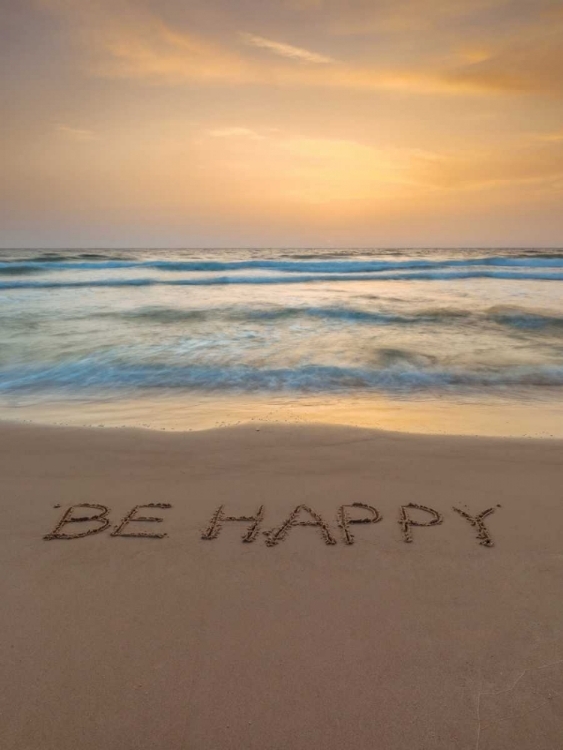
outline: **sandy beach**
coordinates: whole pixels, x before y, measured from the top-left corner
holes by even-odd
[[[263,425],[193,433],[65,428],[4,424],[0,430],[2,492],[1,745],[12,750],[108,750],[270,748],[339,750],[346,747],[389,750],[556,750],[563,735],[563,609],[560,586],[563,569],[563,442],[410,435],[340,427]],[[148,516],[163,521],[135,521]]]
[[[0,215],[0,750],[563,750],[563,0],[281,0],[6,0],[2,5],[2,174]]]

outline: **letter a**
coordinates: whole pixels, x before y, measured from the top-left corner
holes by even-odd
[[[320,528],[325,543],[329,545],[333,545],[337,543],[335,538],[333,537],[327,524],[322,517],[306,505],[298,505],[295,509],[281,526],[268,532],[266,542],[267,546],[274,546],[285,539],[289,531],[295,526],[315,526]],[[311,521],[298,521],[298,517],[303,510],[307,513],[315,520]]]

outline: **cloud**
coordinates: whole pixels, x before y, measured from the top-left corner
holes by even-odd
[[[515,5],[515,0],[381,0],[369,4],[362,0],[342,0],[334,3],[325,3],[320,7],[325,11],[327,26],[333,34],[360,36],[376,33],[400,34],[430,30],[444,32],[451,26],[466,24],[470,20]],[[537,0],[538,4],[548,0]]]
[[[208,135],[219,138],[240,137],[254,139],[262,139],[264,136],[259,135],[256,131],[242,127],[229,127],[225,128],[213,129],[208,131]]]
[[[223,32],[221,42],[191,30],[187,31],[165,23],[155,14],[122,2],[112,8],[103,2],[85,5],[74,0],[42,0],[53,11],[60,13],[69,25],[72,38],[81,52],[89,73],[100,77],[138,80],[154,85],[179,85],[186,83],[251,86],[264,85],[277,87],[354,89],[373,91],[383,89],[427,92],[448,91],[455,87],[450,83],[444,83],[435,73],[426,71],[418,67],[404,70],[374,65],[340,62],[306,50],[250,35],[246,39],[260,40],[260,48],[266,48],[274,54],[269,58],[257,59],[236,45],[229,46],[226,41],[229,37]],[[295,60],[310,64],[295,65]]]
[[[267,195],[273,201],[311,206],[329,204],[352,207],[352,204],[403,206],[410,211],[422,202],[461,201],[480,201],[479,194],[484,193],[491,201],[493,195],[518,196],[525,202],[527,192],[555,196],[563,184],[563,141],[535,142],[527,137],[494,148],[490,147],[427,149],[373,144],[350,138],[315,137],[297,132],[284,131],[274,134],[266,134],[260,139],[240,138],[203,145],[224,185],[231,185],[234,192],[250,194],[256,201]]]
[[[467,85],[497,91],[552,93],[560,94],[563,90],[563,47],[561,40],[563,33],[563,22],[551,26],[527,30],[514,36],[490,52],[488,57],[475,63],[445,72],[444,77],[454,85]]]
[[[151,19],[138,24],[112,24],[99,30],[91,40],[100,54],[94,70],[100,75],[110,77],[146,79],[153,82],[180,83],[190,80],[208,82],[253,83],[259,80],[257,67],[249,63],[237,54],[194,34],[176,32],[158,20]]]
[[[246,44],[260,48],[266,49],[279,56],[285,57],[303,62],[317,64],[328,64],[336,62],[334,59],[307,50],[271,40],[258,36],[242,32],[241,37]]]
[[[470,152],[444,153],[435,159],[415,161],[412,165],[412,172],[416,179],[433,187],[451,190],[472,190],[504,185],[515,187],[519,185],[536,184],[553,185],[563,178],[563,138],[535,146],[522,146],[518,148],[487,150],[474,150]]]
[[[560,131],[536,134],[535,138],[540,141],[549,142],[554,143],[563,142],[563,130]]]
[[[285,0],[287,6],[293,10],[297,10],[301,11],[308,10],[318,10],[322,9],[324,4],[324,0]]]
[[[72,140],[82,142],[97,140],[98,136],[95,132],[89,129],[71,127],[63,124],[58,124],[54,127],[59,133]]]
[[[443,78],[454,85],[476,87],[484,91],[559,96],[563,93],[563,46],[561,42],[563,35],[563,11],[557,15],[550,7],[545,9],[527,22],[504,31],[494,40],[489,29],[489,38],[478,55],[467,64],[447,69],[443,73]]]
[[[386,147],[380,147],[349,138],[314,137],[294,132],[281,131],[265,134],[260,138],[233,138],[230,142],[209,144],[209,151],[224,183],[246,181],[244,189],[260,195],[265,192],[277,196],[280,200],[316,204],[335,201],[382,200],[386,201],[406,190],[419,189],[426,177],[418,167],[421,162],[429,163],[440,158],[438,154],[418,149]],[[207,148],[203,140],[198,147]],[[272,173],[276,175],[275,183],[271,181]],[[215,131],[207,131],[208,137]]]
[[[266,61],[244,56],[237,51],[192,33],[174,31],[157,19],[149,18],[136,23],[130,22],[126,24],[109,22],[86,30],[94,61],[89,72],[102,77],[140,80],[151,84],[178,85],[191,82],[224,85],[262,85],[299,88],[326,88],[360,90],[398,90],[422,93],[453,92],[456,88],[471,89],[471,84],[458,85],[443,80],[434,72],[417,69],[378,68],[373,66],[344,63],[301,65],[290,64],[274,59]]]
[[[428,17],[443,19],[425,35],[415,34],[411,28],[383,26],[376,32],[378,55],[371,58],[364,45],[360,60],[355,45],[348,48],[348,60],[340,53],[339,59],[249,33],[239,34],[246,46],[269,51],[271,55],[258,58],[236,42],[237,35],[230,25],[229,8],[224,8],[213,17],[223,21],[214,26],[208,23],[203,34],[194,23],[188,27],[161,20],[155,4],[148,1],[135,6],[122,0],[112,7],[103,0],[94,5],[64,0],[41,0],[55,5],[70,21],[72,31],[88,61],[91,73],[110,78],[135,79],[153,84],[178,85],[187,82],[227,85],[398,91],[420,94],[555,94],[563,92],[563,47],[560,43],[563,26],[563,14],[555,13],[548,0],[542,0],[518,14],[516,0],[420,0],[382,1],[376,10],[376,19],[404,18],[407,25]],[[324,28],[324,43],[331,40],[327,18],[333,10],[342,21],[362,20],[365,32],[374,9],[354,0],[349,9],[344,3],[308,4],[310,11],[324,19],[315,29]],[[469,17],[467,30],[461,22]]]

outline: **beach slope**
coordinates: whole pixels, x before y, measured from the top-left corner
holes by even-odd
[[[376,750],[557,750],[563,736],[563,442],[421,436],[349,428],[260,426],[189,433],[61,428],[6,424],[0,428],[1,587],[0,634],[2,672],[0,731],[2,746],[14,750],[236,750],[341,750],[348,747]]]

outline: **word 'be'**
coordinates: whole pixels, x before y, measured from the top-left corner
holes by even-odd
[[[68,507],[53,530],[42,538],[49,540],[65,540],[81,538],[105,531],[110,525],[109,508],[103,505],[83,503]],[[272,529],[262,531],[267,546],[272,547],[283,541],[294,526],[317,527],[325,543],[333,546],[337,541],[329,525],[322,516],[308,506],[301,504],[296,507],[282,524]],[[382,516],[376,508],[364,503],[358,502],[337,507],[336,521],[345,544],[352,545],[355,539],[351,527],[356,524],[371,524],[381,522]],[[206,540],[217,539],[225,522],[243,522],[249,525],[242,537],[242,542],[251,543],[258,538],[264,518],[264,505],[260,506],[254,516],[227,516],[221,504],[213,514],[209,524],[200,537]],[[398,521],[403,540],[408,543],[412,542],[412,528],[436,526],[443,522],[443,516],[439,511],[420,504],[410,503],[399,507]],[[126,530],[132,522],[159,523],[163,521],[162,517],[137,515],[140,510],[146,508],[171,509],[171,503],[150,503],[134,506],[111,531],[112,537],[163,538],[168,534]],[[454,511],[465,519],[477,532],[476,536],[480,544],[487,547],[494,546],[491,536],[484,519],[495,511],[494,507],[489,508],[474,516],[466,511],[453,507]],[[68,533],[69,524],[88,522],[97,524],[82,532]],[[86,515],[77,515],[75,511],[84,507],[97,512]],[[411,510],[420,511],[427,515],[426,520],[414,517]],[[364,512],[361,516],[357,516],[358,511]]]

